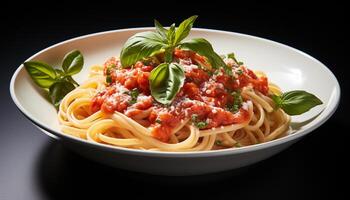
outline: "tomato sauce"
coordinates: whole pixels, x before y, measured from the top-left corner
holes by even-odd
[[[146,65],[141,62],[137,62],[132,68],[121,68],[119,61],[115,58],[109,59],[104,65],[105,69],[103,74],[111,76],[111,80],[106,89],[98,93],[92,100],[91,108],[93,112],[101,111],[107,113],[120,112],[134,119],[142,112],[151,109],[150,113],[145,119],[152,129],[152,135],[161,141],[168,142],[173,131],[183,120],[188,119],[192,120],[194,124],[199,122],[203,122],[200,129],[206,129],[244,122],[249,119],[249,113],[243,106],[234,112],[231,111],[227,108],[235,102],[232,92],[241,90],[245,86],[251,85],[254,89],[259,91],[264,94],[268,94],[268,81],[266,77],[257,77],[254,72],[242,66],[238,67],[234,76],[227,75],[219,68],[213,75],[212,71],[205,71],[200,65],[204,66],[207,65],[205,58],[193,52],[187,51],[175,50],[174,56],[181,63],[187,63],[184,65],[185,73],[185,83],[170,106],[165,106],[155,101],[150,94],[149,79],[150,72],[157,66]],[[137,90],[136,97],[131,94]]]

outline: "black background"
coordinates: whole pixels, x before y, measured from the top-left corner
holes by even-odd
[[[349,101],[349,82],[346,77],[348,52],[345,47],[347,39],[344,27],[348,26],[346,19],[346,6],[335,2],[319,3],[308,5],[304,2],[289,1],[271,4],[248,1],[244,4],[233,1],[227,2],[216,1],[207,3],[164,1],[160,3],[145,1],[141,3],[130,1],[129,5],[89,2],[73,5],[73,1],[50,2],[25,5],[18,3],[4,3],[0,14],[1,24],[0,104],[1,108],[0,157],[0,199],[60,199],[78,197],[113,197],[118,200],[124,193],[133,198],[147,197],[160,198],[182,198],[190,196],[194,198],[237,199],[247,198],[292,199],[326,197],[337,199],[344,198],[347,172],[345,162],[349,157],[347,153],[348,135],[346,113],[349,107],[344,103]],[[12,102],[8,90],[10,78],[18,65],[30,56],[42,49],[54,44],[74,37],[96,32],[122,28],[152,26],[155,17],[167,26],[194,14],[199,14],[195,27],[211,28],[244,33],[266,38],[289,45],[308,53],[328,66],[340,82],[342,93],[340,105],[334,116],[318,129],[287,150],[267,160],[246,169],[195,177],[164,177],[141,174],[110,168],[88,160],[73,153],[35,128],[20,113]]]

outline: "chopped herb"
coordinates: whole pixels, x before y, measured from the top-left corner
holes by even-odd
[[[108,69],[116,68],[116,65],[113,63],[112,63],[108,65],[107,68]]]
[[[207,72],[210,77],[214,75],[214,72],[212,71],[207,71]]]
[[[225,65],[226,67],[224,69],[225,73],[230,76],[234,75],[233,74],[232,72],[232,68],[228,67],[230,66]]]
[[[192,114],[191,119],[194,125],[200,129],[201,129],[205,128],[208,124],[207,122],[203,121],[198,121],[198,115],[196,114]]]
[[[107,66],[106,73],[106,83],[110,84],[111,83],[112,83],[111,71],[113,67],[114,68],[117,66],[114,64],[110,64]]]
[[[82,54],[77,50],[73,50],[65,55],[62,62],[61,68],[56,68],[46,63],[38,61],[30,61],[23,63],[24,66],[27,71],[32,79],[38,86],[46,91],[48,96],[49,96],[52,103],[57,109],[64,96],[74,89],[80,85],[71,77],[80,72],[82,68],[84,63],[84,59]]]
[[[242,145],[238,142],[234,145],[237,147],[242,147],[244,145]]]
[[[196,122],[198,118],[198,115],[196,114],[192,114],[191,118],[192,122]]]
[[[236,74],[240,75],[244,74],[243,73],[242,69],[238,69],[236,72]]]
[[[107,75],[106,78],[106,83],[110,84],[111,82],[112,84],[112,79],[110,75]]]
[[[234,60],[239,66],[244,64],[243,63],[243,62],[237,60],[234,53],[229,53],[228,55],[227,53],[227,58],[230,58]]]
[[[222,141],[218,140],[216,140],[215,143],[215,145],[221,146],[222,145]]]
[[[163,122],[159,119],[156,119],[155,122],[161,124]]]
[[[209,71],[205,71],[207,72],[209,76],[218,75],[220,71],[221,70],[213,70],[215,71],[211,70],[213,71],[207,70]]]
[[[234,99],[232,104],[230,105],[228,105],[228,109],[232,112],[235,113],[239,110],[242,105],[243,100],[241,95],[240,91],[233,91],[231,94],[233,98]]]
[[[131,98],[133,98],[128,102],[131,104],[135,104],[137,102],[137,98],[139,94],[139,92],[137,88],[136,88],[130,91],[130,93]]]
[[[208,124],[204,121],[199,121],[201,122],[197,122],[196,125],[199,129],[201,129],[205,128]]]
[[[230,59],[236,60],[235,55],[234,53],[230,53],[225,56],[228,58],[232,58]]]

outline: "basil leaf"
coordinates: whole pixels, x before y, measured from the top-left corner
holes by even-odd
[[[170,27],[168,32],[167,35],[167,40],[169,45],[172,45],[175,39],[176,32],[175,31],[175,23],[173,23]]]
[[[167,30],[156,20],[154,20],[154,22],[156,29],[159,35],[160,34],[165,42],[167,39],[167,34],[168,30]]]
[[[77,50],[73,50],[65,55],[64,60],[63,58],[62,68],[66,74],[67,75],[72,75],[76,74],[80,72],[82,68],[84,63],[84,59],[82,54]]]
[[[278,107],[282,108],[287,114],[292,115],[299,115],[304,113],[308,111],[312,108],[323,103],[319,98],[312,94],[305,91],[299,90],[294,90],[296,91],[292,91],[284,93],[280,96],[273,95],[272,98]]]
[[[173,58],[173,49],[169,48],[165,50],[164,54],[164,58],[165,62],[170,63],[172,62]]]
[[[147,31],[149,32],[144,32],[138,33],[128,39],[124,45],[120,55],[121,62],[123,67],[128,67],[134,64],[138,61],[144,58],[146,58],[166,47],[166,45],[163,41],[162,37],[159,33],[153,32]]]
[[[280,96],[273,94],[271,97],[274,102],[278,108],[281,106],[282,100]]]
[[[61,77],[63,77],[65,75],[64,71],[63,71],[60,69],[54,69],[56,73],[58,78]]]
[[[232,75],[232,70],[227,66],[219,55],[215,53],[215,52],[212,46],[208,41],[203,38],[195,38],[193,39],[188,41],[180,44],[179,48],[186,50],[190,50],[195,52],[201,55],[206,57],[213,68],[219,69],[220,68],[224,68],[226,73],[229,75]]]
[[[180,89],[183,85],[185,77],[184,70],[181,66],[176,63],[162,63],[152,70],[149,76],[151,93],[155,100],[163,104],[170,104],[173,100]]]
[[[67,81],[63,80],[62,80],[55,82],[49,89],[49,96],[52,104],[54,104],[56,108],[58,107],[61,101],[64,97],[67,94],[74,89],[75,89],[75,86],[71,83]]]
[[[198,16],[196,15],[194,15],[187,19],[182,22],[177,29],[175,35],[175,39],[173,44],[175,45],[179,43],[185,38],[188,36],[191,29],[193,25],[193,24]]]
[[[24,63],[24,66],[27,71],[31,77],[34,82],[39,86],[43,88],[48,88],[54,83],[57,76],[55,71],[54,68],[47,64],[42,62],[34,61],[29,61]]]
[[[67,81],[71,82],[75,87],[78,87],[79,85],[71,76],[67,76],[65,77]]]

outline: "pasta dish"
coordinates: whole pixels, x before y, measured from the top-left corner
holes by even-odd
[[[199,151],[241,147],[270,141],[287,135],[290,128],[291,116],[301,114],[322,103],[317,97],[310,93],[301,90],[297,90],[283,93],[277,85],[271,83],[264,72],[251,70],[231,53],[221,56],[215,53],[210,43],[202,38],[185,40],[197,16],[193,16],[180,24],[177,28],[173,25],[168,29],[163,28],[158,21],[155,21],[156,31],[138,33],[127,40],[119,56],[111,57],[102,64],[92,66],[87,80],[79,85],[71,77],[67,75],[65,86],[60,86],[59,91],[68,91],[62,95],[50,95],[59,90],[51,87],[59,83],[54,83],[49,86],[49,93],[53,102],[58,108],[58,119],[63,133],[93,142],[128,148],[159,151]],[[70,68],[80,60],[67,56],[65,60],[71,61],[69,66],[65,69],[63,64],[63,71],[68,74]],[[30,62],[26,67],[28,71]]]

